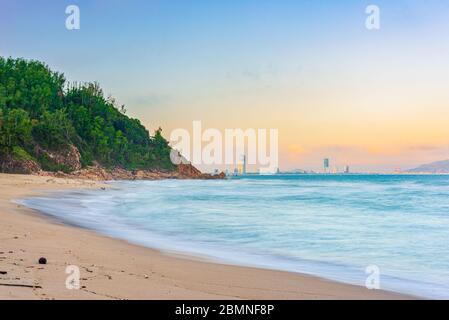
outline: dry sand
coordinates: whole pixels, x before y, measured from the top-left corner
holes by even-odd
[[[389,292],[368,290],[364,288],[330,281],[310,276],[284,272],[218,264],[181,257],[177,257],[154,250],[96,234],[90,231],[61,224],[24,207],[11,202],[11,200],[38,194],[41,190],[59,190],[69,188],[102,188],[102,183],[83,180],[62,179],[34,176],[0,174],[0,271],[7,271],[4,275],[0,274],[0,299],[406,299],[410,297]],[[65,272],[68,265],[80,266],[81,274],[81,290],[67,290],[65,284],[67,275]],[[39,257],[46,257],[48,261],[47,265],[38,265]]]

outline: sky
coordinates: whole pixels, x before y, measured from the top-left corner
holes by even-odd
[[[161,126],[166,137],[176,128],[192,129],[192,121],[201,120],[203,128],[278,129],[280,170],[296,169],[321,170],[323,158],[330,157],[331,165],[341,169],[348,164],[352,171],[387,172],[415,167],[420,164],[449,158],[449,2],[445,0],[399,0],[395,1],[329,0],[225,0],[112,0],[52,1],[0,0],[0,55],[42,60],[53,69],[64,73],[69,81],[96,81],[120,103],[126,105],[128,115],[139,118],[150,131]],[[81,30],[66,30],[67,5],[77,5],[80,9]],[[380,30],[368,30],[365,26],[367,5],[377,5],[380,10]]]

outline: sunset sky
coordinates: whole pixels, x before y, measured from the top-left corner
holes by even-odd
[[[105,90],[127,106],[128,115],[139,118],[151,131],[161,125],[167,137],[174,128],[191,128],[193,120],[201,120],[204,128],[279,128],[280,169],[321,169],[323,157],[330,157],[332,164],[341,168],[347,164],[354,171],[391,171],[397,168],[407,169],[423,163],[449,158],[449,0],[328,1],[200,0],[134,1],[107,0],[63,1],[0,0],[0,55],[36,59],[46,62],[52,69],[64,72],[69,81],[98,81]],[[81,12],[81,30],[68,31],[65,27],[65,7],[71,4],[79,5]],[[371,31],[365,28],[366,8],[371,3],[380,7],[381,30]]]

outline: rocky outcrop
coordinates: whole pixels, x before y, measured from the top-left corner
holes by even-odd
[[[0,172],[10,173],[17,174],[33,174],[37,173],[41,171],[41,167],[33,160],[29,159],[20,159],[22,160],[15,159],[10,155],[0,155]]]
[[[81,160],[81,156],[78,149],[73,144],[69,148],[62,151],[52,151],[46,150],[38,146],[36,147],[35,152],[38,155],[44,155],[50,159],[53,162],[58,165],[62,165],[70,171],[76,171],[82,169]]]
[[[40,172],[40,175],[82,179],[102,181],[121,180],[150,180],[173,179],[201,179],[205,180],[220,179],[225,179],[226,177],[224,173],[217,175],[206,174],[202,173],[192,165],[188,164],[180,164],[177,171],[149,170],[134,170],[132,171],[121,168],[116,168],[107,170],[99,165],[94,166],[75,171],[68,174],[61,172],[54,173],[46,172]]]
[[[223,179],[226,177],[224,173],[223,172],[218,175],[214,175],[203,173],[193,166],[194,165],[188,164],[184,164],[182,163],[178,165],[178,175],[180,179],[204,179],[208,180],[215,179]]]
[[[82,168],[81,163],[81,157],[77,148],[73,144],[70,148],[64,151],[53,152],[37,147],[35,151],[38,156],[44,156],[56,164],[64,167],[67,171],[52,172],[42,171],[41,167],[31,158],[26,160],[22,159],[18,160],[8,155],[0,159],[0,172],[28,174],[37,174],[46,176],[50,176],[102,181],[115,180],[149,180],[172,179],[203,179],[207,180],[216,179],[226,179],[224,172],[218,175],[205,174],[190,164],[184,164],[182,163],[177,166],[177,170],[172,171],[156,170],[128,170],[118,167],[111,169],[106,169],[98,164],[86,168]]]
[[[201,177],[203,174],[196,168],[192,165],[190,164],[186,164],[180,163],[178,166],[178,172],[180,176],[183,176],[193,178]]]
[[[58,177],[62,177],[75,178],[87,180],[93,180],[102,181],[113,180],[111,174],[102,167],[100,166],[95,166],[91,167],[85,168],[78,170],[71,172],[73,173],[67,174],[60,172],[55,173],[54,175]]]

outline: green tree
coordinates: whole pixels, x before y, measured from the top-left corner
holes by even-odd
[[[0,122],[1,122],[0,129],[0,144],[4,150],[12,150],[13,146],[18,145],[16,146],[27,147],[31,142],[31,136],[32,124],[26,111],[22,109],[14,109],[9,111],[1,111]]]
[[[129,169],[162,169],[171,170],[175,168],[170,159],[170,148],[168,143],[163,137],[160,127],[152,137],[139,120],[128,117],[124,105],[120,106],[112,96],[105,97],[103,91],[98,83],[66,83],[63,74],[51,70],[42,62],[0,57],[0,153],[12,153],[15,146],[15,154],[24,156],[27,152],[36,159],[42,167],[48,170],[57,170],[61,168],[51,163],[51,159],[39,153],[41,149],[56,151],[64,150],[73,145],[80,151],[82,165],[86,166],[95,162],[107,167],[118,166]]]
[[[64,109],[59,109],[52,113],[47,111],[43,113],[36,125],[32,129],[32,134],[35,141],[39,143],[39,145],[47,149],[54,150],[59,150],[68,148],[72,143],[72,139],[75,135],[75,131]]]

